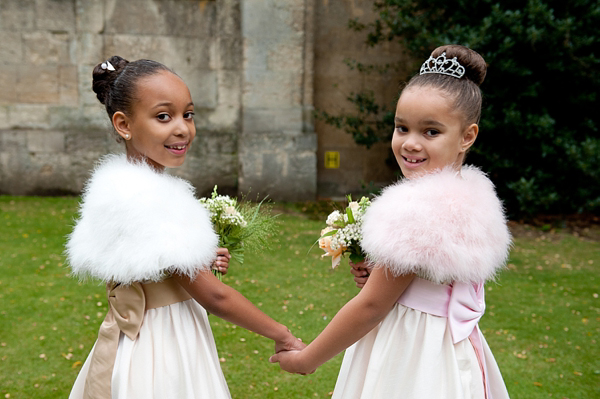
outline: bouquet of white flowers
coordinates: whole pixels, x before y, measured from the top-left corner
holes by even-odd
[[[271,215],[271,203],[265,203],[265,199],[256,204],[247,201],[239,202],[234,198],[224,195],[217,195],[217,187],[216,185],[210,198],[202,198],[198,201],[209,211],[212,224],[219,238],[219,247],[227,248],[233,259],[243,265],[244,259],[244,254],[246,250],[255,252],[269,246],[269,239],[275,235],[276,229],[275,215]],[[213,270],[216,276],[222,278],[221,272]]]
[[[335,210],[328,216],[326,221],[327,227],[321,231],[321,236],[318,241],[319,247],[326,252],[321,257],[332,256],[332,268],[336,268],[339,264],[344,254],[348,253],[351,261],[357,263],[365,260],[365,255],[360,246],[362,224],[364,214],[366,210],[371,203],[367,197],[362,197],[358,202],[352,201],[351,196],[348,196],[349,203],[343,212]]]

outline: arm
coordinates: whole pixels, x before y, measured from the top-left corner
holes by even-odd
[[[359,294],[347,303],[336,315],[325,329],[313,342],[300,352],[282,352],[271,357],[270,362],[280,362],[280,366],[287,371],[301,373],[308,373],[313,371],[322,364],[347,348],[369,332],[387,315],[399,297],[413,279],[414,275],[399,276],[394,278],[383,268],[375,268],[364,287]]]
[[[293,336],[287,327],[277,322],[261,311],[239,292],[218,280],[210,271],[201,271],[192,281],[187,277],[177,275],[173,276],[193,298],[208,311],[217,316],[249,330],[274,340],[276,344],[275,348],[276,352],[283,350],[300,349],[305,346],[302,342]]]

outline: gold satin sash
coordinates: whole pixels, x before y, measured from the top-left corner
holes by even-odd
[[[171,277],[160,282],[143,284],[138,282],[128,285],[124,285],[117,283],[107,283],[107,294],[109,306],[109,311],[100,327],[97,340],[85,383],[84,394],[84,399],[111,399],[111,380],[121,331],[132,340],[136,339],[142,324],[145,310],[158,308],[191,299],[189,293]]]

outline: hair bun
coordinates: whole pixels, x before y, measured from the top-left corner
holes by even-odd
[[[106,61],[101,62],[95,66],[92,73],[93,77],[92,88],[100,102],[105,105],[109,96],[112,84],[129,62],[129,61],[117,55],[111,57]],[[106,67],[106,62],[113,66],[114,70]]]
[[[465,68],[465,75],[462,77],[473,81],[478,87],[484,80],[486,75],[487,67],[486,62],[480,54],[473,50],[467,47],[459,45],[446,45],[436,48],[431,54],[432,57],[436,58],[445,52],[447,58],[452,58],[456,57],[458,62]]]

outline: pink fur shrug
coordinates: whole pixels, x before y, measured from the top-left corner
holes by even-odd
[[[496,272],[504,266],[508,256],[511,243],[511,237],[501,203],[496,194],[492,182],[476,167],[466,166],[459,172],[448,168],[411,180],[405,179],[385,189],[381,195],[374,200],[364,216],[362,247],[376,267],[387,267],[395,276],[412,273],[436,283],[448,283],[454,281],[477,283],[494,278]]]

